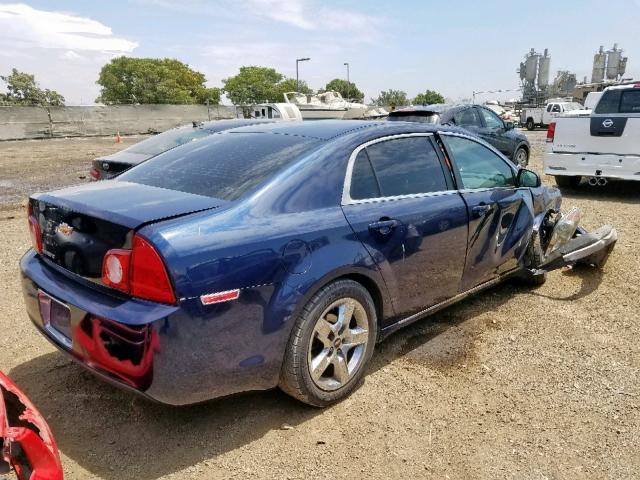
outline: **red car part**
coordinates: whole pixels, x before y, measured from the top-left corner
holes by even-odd
[[[47,423],[35,407],[10,379],[0,372],[0,474],[3,467],[9,466],[13,468],[19,480],[63,480],[62,468],[57,447]]]

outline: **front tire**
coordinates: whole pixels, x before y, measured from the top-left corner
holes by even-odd
[[[284,392],[303,402],[316,407],[325,407],[344,399],[357,387],[366,370],[366,366],[374,351],[377,329],[377,319],[375,305],[368,291],[360,284],[351,280],[339,280],[324,287],[310,299],[297,319],[292,331],[282,367],[279,385]]]
[[[577,188],[582,180],[582,176],[555,176],[555,182],[559,187],[564,188]]]
[[[529,159],[529,154],[526,148],[520,146],[516,151],[513,157],[513,160],[515,164],[525,169],[528,165]]]

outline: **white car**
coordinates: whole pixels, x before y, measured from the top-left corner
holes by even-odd
[[[547,146],[544,159],[544,173],[555,177],[556,183],[562,187],[576,187],[585,176],[591,185],[605,185],[610,178],[640,181],[640,83],[611,86],[606,88],[590,116],[559,116],[549,127],[547,135]]]

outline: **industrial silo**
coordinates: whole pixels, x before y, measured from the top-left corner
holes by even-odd
[[[620,62],[619,66],[618,71],[619,76],[621,77],[625,74],[628,57],[623,57]]]
[[[609,80],[616,80],[618,77],[620,67],[621,57],[622,50],[618,49],[615,43],[613,48],[607,52],[607,59],[606,78]]]
[[[549,82],[550,60],[547,49],[544,50],[544,55],[539,57],[538,70],[538,74],[537,85],[540,90],[544,90],[548,86]]]
[[[606,59],[606,54],[604,51],[603,46],[600,46],[599,50],[594,56],[591,83],[599,83],[604,80]]]
[[[538,59],[540,55],[534,52],[536,51],[532,48],[530,52],[527,56],[525,60],[525,80],[529,83],[534,84],[536,78],[537,70]]]

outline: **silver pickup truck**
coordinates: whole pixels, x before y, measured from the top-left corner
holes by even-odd
[[[593,185],[605,185],[609,179],[640,180],[640,83],[610,86],[603,93],[591,115],[559,116],[549,126],[547,136],[547,146],[544,158],[544,173],[555,177],[556,183],[562,187],[576,187],[584,177]]]

